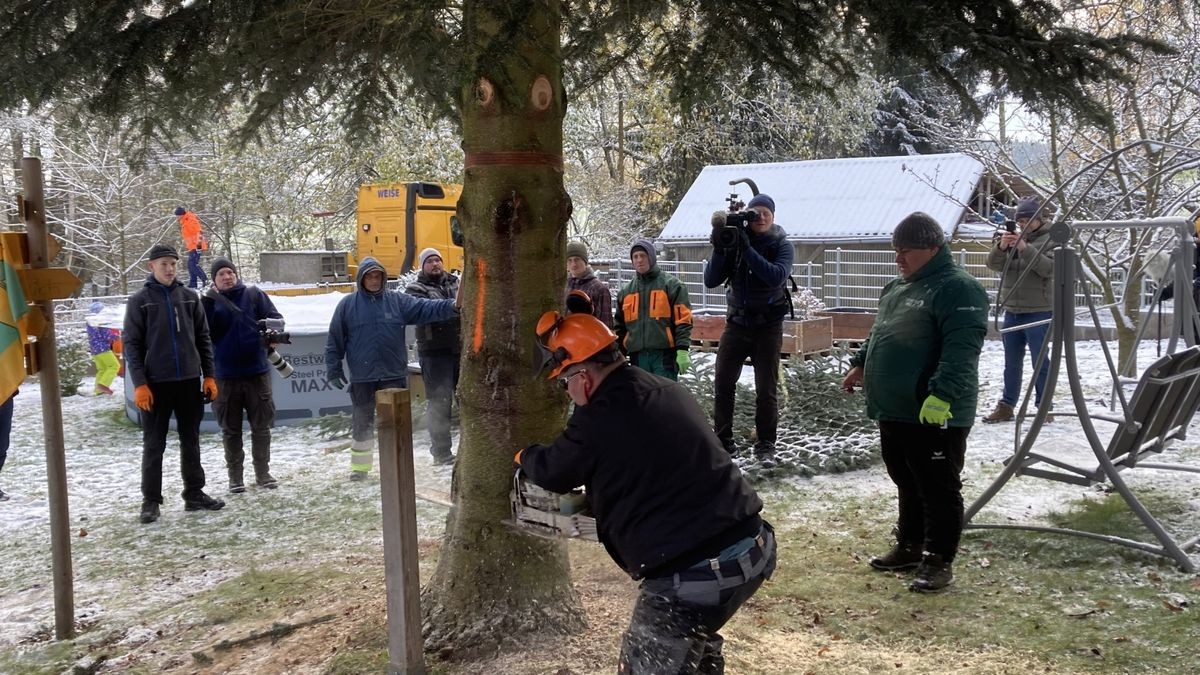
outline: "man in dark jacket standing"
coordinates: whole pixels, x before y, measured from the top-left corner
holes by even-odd
[[[556,377],[576,406],[565,430],[549,445],[533,444],[517,454],[516,460],[531,481],[551,491],[565,492],[584,484],[596,521],[599,538],[614,561],[634,579],[641,580],[640,593],[620,651],[620,673],[723,673],[722,636],[717,632],[775,569],[776,547],[772,528],[760,516],[762,502],[721,447],[694,398],[679,384],[628,365],[614,345],[615,334],[592,316],[578,313],[563,318],[549,311],[538,322],[538,338],[550,377]]]
[[[590,301],[590,313],[611,329],[613,325],[612,308],[612,296],[607,284],[598,279],[588,262],[589,254],[586,244],[581,241],[571,241],[566,245],[567,267],[568,274],[565,292],[569,309],[571,301],[569,297],[572,291],[582,291]]]
[[[436,465],[452,464],[456,458],[452,452],[451,429],[451,410],[460,372],[461,334],[461,319],[456,315],[448,320],[417,325],[415,330],[418,344],[418,356],[426,397],[426,418],[431,441],[431,454]],[[425,248],[419,255],[421,271],[416,280],[408,285],[406,293],[414,297],[435,300],[455,300],[459,289],[459,278],[445,270],[440,252],[433,248]]]
[[[251,452],[256,485],[273,490],[278,484],[269,471],[271,434],[275,413],[267,351],[258,324],[261,319],[282,319],[269,297],[257,287],[243,285],[231,260],[222,257],[215,260],[210,269],[213,286],[201,297],[214,345],[216,374],[219,393],[212,406],[214,415],[221,428],[230,492],[236,494],[245,492],[243,468],[245,454],[242,434],[244,413],[251,426]]]
[[[768,194],[757,194],[746,207],[759,215],[749,226],[749,232],[741,228],[731,246],[722,236],[726,222],[724,212],[714,213],[712,241],[714,249],[704,268],[704,285],[711,289],[726,283],[727,318],[715,361],[714,390],[714,428],[725,449],[733,456],[739,452],[733,437],[733,416],[736,388],[745,360],[750,357],[754,369],[756,398],[755,415],[756,441],[753,452],[762,461],[771,461],[775,451],[778,420],[777,393],[784,318],[792,307],[786,284],[791,273],[794,251],[785,231],[775,223],[775,202]]]
[[[892,233],[900,277],[886,284],[881,294],[878,314],[868,339],[854,357],[842,385],[848,392],[863,384],[869,417],[878,422],[884,464],[898,491],[897,543],[888,554],[871,558],[869,564],[878,570],[918,569],[910,590],[921,592],[940,591],[953,581],[951,564],[957,551],[964,514],[960,476],[964,461],[967,438],[974,420],[978,393],[978,362],[986,331],[989,300],[980,283],[953,262],[941,228],[929,215],[917,212],[903,219]]]
[[[373,464],[374,445],[375,392],[384,388],[407,388],[408,360],[405,333],[406,325],[445,321],[458,315],[454,300],[420,299],[386,289],[386,270],[374,257],[366,257],[361,261],[356,279],[359,288],[339,301],[330,324],[325,355],[327,380],[339,390],[349,387],[352,405],[351,480],[364,481]],[[349,368],[349,380],[343,367],[343,358]]]
[[[149,256],[150,274],[143,288],[128,299],[123,334],[128,382],[135,386],[135,404],[142,411],[143,447],[141,486],[143,501],[140,517],[141,523],[151,523],[158,519],[162,502],[162,464],[170,418],[174,413],[181,447],[181,468],[184,486],[182,494],[186,510],[219,510],[225,503],[204,493],[205,476],[200,457],[199,430],[205,398],[215,399],[219,393],[214,377],[213,351],[207,321],[198,295],[176,280],[176,268],[179,258],[174,248],[162,244],[152,247]]]

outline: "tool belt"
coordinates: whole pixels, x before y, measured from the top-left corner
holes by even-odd
[[[765,521],[757,536],[747,538],[731,546],[726,550],[735,551],[742,550],[740,554],[728,556],[722,555],[715,558],[703,560],[693,566],[672,575],[676,590],[686,585],[689,592],[709,592],[743,584],[761,574],[767,565],[770,551],[774,551],[775,543],[773,529]],[[744,548],[748,541],[750,547]]]

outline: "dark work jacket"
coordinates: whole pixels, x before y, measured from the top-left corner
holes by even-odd
[[[128,376],[135,387],[152,382],[173,382],[214,376],[213,352],[207,321],[198,295],[175,279],[169,286],[161,284],[150,274],[141,290],[132,295],[127,303],[123,329],[124,351]]]
[[[721,549],[758,532],[762,502],[724,450],[709,421],[692,396],[679,384],[625,364],[609,374],[586,405],[576,406],[564,432],[549,445],[531,445],[521,453],[520,464],[534,484],[561,494],[584,484],[596,519],[599,537],[613,560],[635,579],[673,573],[719,553]]]
[[[745,326],[755,326],[782,320],[791,307],[786,283],[793,270],[794,250],[784,230],[779,225],[772,225],[771,229],[761,235],[749,234],[749,246],[745,251],[738,252],[715,248],[706,263],[704,271],[704,285],[711,289],[728,282],[726,293],[728,311],[730,320]]]
[[[239,309],[240,313],[213,295],[218,293],[213,287],[203,296],[202,300],[214,347],[216,376],[221,379],[228,379],[252,377],[267,372],[270,366],[266,359],[266,349],[257,327],[257,321],[266,318],[283,318],[267,295],[256,287],[247,287],[239,280],[233,288],[219,293]]]
[[[418,325],[414,327],[417,340],[418,350],[421,355],[446,354],[459,354],[461,350],[461,318],[456,315],[451,319]],[[455,299],[459,288],[459,278],[448,272],[443,272],[437,280],[422,272],[416,280],[408,285],[405,292],[414,297],[436,300]]]

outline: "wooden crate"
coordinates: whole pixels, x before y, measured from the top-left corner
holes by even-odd
[[[821,352],[830,349],[833,343],[832,319],[824,317],[802,321],[784,320],[782,354],[808,354]],[[691,336],[692,348],[698,351],[715,351],[725,327],[725,316],[698,315],[693,317],[693,328]]]
[[[841,312],[834,310],[822,310],[815,313],[820,317],[829,317],[832,321],[832,339],[840,341],[864,341],[868,336],[876,316],[875,312]]]

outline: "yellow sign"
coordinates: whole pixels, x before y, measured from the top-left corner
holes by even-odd
[[[67,298],[79,288],[82,282],[68,268],[43,268],[33,269],[17,270],[27,301],[40,301]]]

